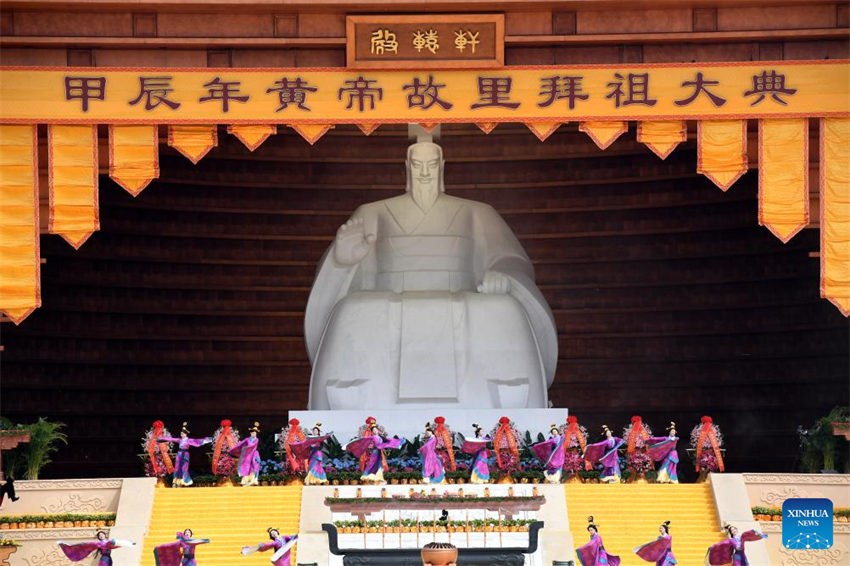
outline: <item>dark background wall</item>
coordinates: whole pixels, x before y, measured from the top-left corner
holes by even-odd
[[[603,423],[618,429],[638,413],[659,432],[673,419],[684,437],[702,414],[711,414],[727,436],[729,470],[788,471],[796,468],[796,425],[809,424],[838,404],[848,404],[848,322],[818,292],[818,230],[805,230],[785,246],[757,223],[757,172],[747,173],[726,195],[697,173],[694,141],[682,145],[664,162],[635,140],[633,130],[603,152],[570,124],[541,144],[525,127],[503,125],[487,136],[471,126],[444,126],[441,142],[447,159],[446,184],[450,194],[492,203],[514,229],[536,265],[537,279],[557,318],[561,351],[556,381],[549,393],[556,406],[568,407],[595,435]],[[404,184],[405,128],[384,126],[368,138],[353,127],[338,127],[312,147],[291,131],[278,133],[252,154],[221,130],[221,144],[196,166],[163,146],[160,177],[135,200],[105,177],[101,178],[102,229],[77,252],[57,236],[43,236],[43,306],[19,327],[3,323],[2,411],[16,422],[44,416],[67,423],[71,446],[60,451],[46,476],[140,475],[140,437],[154,419],[163,419],[174,432],[185,418],[198,434],[207,434],[226,416],[242,429],[258,418],[267,431],[285,424],[288,410],[305,408],[310,371],[302,338],[303,312],[315,267],[335,231],[358,204],[398,194]]]

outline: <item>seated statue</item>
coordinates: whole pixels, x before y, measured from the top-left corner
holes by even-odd
[[[514,234],[497,212],[487,204],[444,194],[442,148],[429,141],[410,145],[407,154],[407,185],[405,194],[360,206],[336,234],[335,240],[322,258],[305,312],[306,343],[312,367],[309,402],[310,410],[380,408],[547,408],[547,390],[554,377],[557,360],[557,333],[552,313],[536,285],[532,263]]]

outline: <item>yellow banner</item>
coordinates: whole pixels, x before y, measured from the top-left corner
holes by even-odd
[[[199,123],[249,124],[428,123],[469,122],[477,123],[660,120],[850,116],[850,63],[834,60],[801,62],[715,63],[530,67],[477,70],[326,70],[302,68],[258,69],[163,69],[40,68],[0,67],[0,123],[34,123],[184,124]]]
[[[821,123],[820,133],[821,217],[821,295],[837,306],[844,316],[850,316],[850,119],[823,119]]]
[[[808,143],[809,125],[806,119],[759,120],[759,207],[758,214],[759,224],[765,226],[785,244],[809,223],[809,147]]]

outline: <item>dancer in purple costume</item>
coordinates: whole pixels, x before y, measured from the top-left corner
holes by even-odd
[[[386,483],[383,474],[383,451],[386,449],[397,449],[404,443],[404,439],[396,437],[384,440],[378,433],[378,426],[373,424],[370,429],[371,436],[353,439],[344,448],[358,458],[372,448],[360,479],[365,483],[380,484]]]
[[[589,542],[575,550],[581,566],[620,566],[620,558],[607,552],[603,545],[602,539],[598,532],[598,528],[593,522],[593,518],[591,515],[588,519],[588,524],[587,529],[591,537]]]
[[[621,478],[618,450],[623,443],[623,439],[615,437],[606,424],[602,426],[606,439],[600,442],[587,445],[584,454],[585,459],[592,464],[602,463],[603,469],[599,480],[604,483],[619,483]]]
[[[466,438],[461,435],[461,451],[465,453],[474,455],[473,461],[470,467],[470,482],[480,484],[489,483],[490,479],[489,461],[489,454],[487,449],[487,445],[491,440],[490,438],[482,435],[483,428],[477,423],[473,423],[473,427],[475,436],[471,439]]]
[[[238,457],[237,470],[241,478],[241,485],[245,487],[259,484],[258,478],[260,469],[259,441],[258,436],[259,430],[259,423],[254,421],[254,425],[249,430],[250,436],[243,439],[231,448],[230,455]]]
[[[189,472],[189,462],[190,464],[189,451],[189,447],[198,447],[212,442],[212,438],[208,437],[197,439],[189,438],[189,431],[187,427],[187,422],[183,422],[180,438],[168,437],[157,437],[156,442],[174,442],[178,443],[178,451],[175,463],[172,483],[173,487],[191,486],[193,482]]]
[[[108,538],[108,534],[104,531],[97,531],[97,541],[72,544],[69,544],[62,541],[58,541],[58,545],[68,559],[74,562],[84,561],[88,556],[94,552],[101,553],[96,566],[113,566],[113,561],[111,555],[111,549],[132,546],[136,543]]]
[[[424,441],[419,450],[422,460],[422,469],[423,483],[428,484],[440,484],[445,482],[445,472],[442,461],[436,451],[437,440],[430,422],[426,424],[424,436]]]
[[[305,485],[320,485],[328,483],[327,476],[323,466],[323,446],[325,441],[329,438],[332,433],[322,435],[320,427],[322,423],[316,423],[312,430],[312,434],[306,437],[303,441],[290,443],[290,448],[298,461],[308,460],[307,472],[304,479]]]
[[[654,461],[661,463],[658,469],[656,483],[678,483],[677,466],[679,458],[676,448],[679,439],[676,435],[675,422],[671,422],[668,428],[669,433],[667,437],[651,437],[647,443],[647,452]]]
[[[196,546],[209,543],[209,539],[194,539],[192,529],[186,529],[176,534],[177,541],[160,545],[154,547],[153,551],[155,560],[157,566],[197,566],[195,555]]]
[[[716,566],[724,566],[730,564],[733,566],[748,566],[750,565],[745,552],[745,543],[760,540],[768,537],[759,531],[751,530],[747,531],[739,536],[737,528],[727,523],[724,527],[730,538],[710,546],[707,552],[705,560],[705,565]]]
[[[271,542],[267,542],[252,546],[244,546],[241,551],[243,555],[247,556],[256,552],[263,552],[271,550],[275,551],[270,560],[274,566],[291,566],[291,554],[292,548],[298,539],[297,535],[287,535],[281,536],[278,530],[273,528],[267,529]]]
[[[669,529],[670,521],[666,521],[659,526],[660,536],[654,540],[639,547],[634,549],[635,554],[647,562],[654,562],[656,566],[668,566],[678,564],[672,550],[672,537],[669,533]]]
[[[544,473],[547,482],[552,483],[560,483],[562,471],[565,459],[565,452],[564,447],[565,437],[556,425],[553,423],[550,427],[550,438],[545,441],[532,445],[531,450],[540,461],[545,465],[546,469]]]

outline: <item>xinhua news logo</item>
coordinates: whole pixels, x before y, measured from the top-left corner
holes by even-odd
[[[833,543],[833,505],[830,499],[823,498],[792,498],[784,501],[782,509],[782,544],[786,549],[801,550],[830,549]]]

